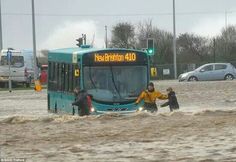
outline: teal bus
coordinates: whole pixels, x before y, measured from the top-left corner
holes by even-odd
[[[72,103],[75,99],[73,91],[75,87],[88,91],[86,92],[92,96],[92,105],[91,114],[98,114],[110,112],[129,113],[137,111],[139,107],[135,102],[138,96],[146,87],[149,81],[150,76],[149,75],[149,57],[146,52],[132,49],[100,49],[90,48],[87,46],[80,48],[70,48],[54,50],[50,51],[48,55],[48,110],[51,112],[62,112],[72,114],[80,114],[79,109],[73,107]]]

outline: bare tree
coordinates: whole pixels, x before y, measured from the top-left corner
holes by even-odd
[[[209,48],[210,42],[207,38],[199,36],[192,34],[185,33],[180,35],[177,40],[177,46],[178,51],[179,61],[187,63],[191,62],[194,63],[201,62],[205,62],[209,61],[209,53],[210,55]]]
[[[221,35],[215,38],[216,42],[216,55],[218,59],[218,60],[227,61],[236,61],[236,26],[229,26],[226,28],[222,29],[221,34]]]
[[[110,47],[117,48],[135,48],[135,29],[133,25],[127,22],[123,22],[125,23],[119,23],[115,26],[113,27],[112,31],[112,35]]]
[[[147,44],[146,42],[148,38],[153,38],[154,40],[154,44],[155,48],[154,52],[153,63],[157,63],[162,64],[171,63],[173,62],[172,45],[172,41],[173,37],[171,33],[163,30],[161,30],[156,27],[152,25],[152,20],[147,20],[147,21],[139,23],[138,27],[137,38],[138,41],[137,46],[139,48],[147,48],[146,45]]]

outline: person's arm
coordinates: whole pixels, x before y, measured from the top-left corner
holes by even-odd
[[[76,97],[76,100],[71,104],[74,105],[79,106],[81,103],[83,99],[83,96],[84,95],[80,94]]]
[[[158,91],[156,91],[155,94],[156,98],[163,100],[164,100],[168,99],[168,95],[163,94]]]
[[[78,106],[80,102],[77,100],[73,102],[72,105],[74,106]]]
[[[139,96],[135,103],[138,104],[145,96],[145,92],[143,91]]]
[[[161,105],[161,107],[165,107],[169,105],[170,104],[169,100],[168,102],[165,102],[165,103]]]

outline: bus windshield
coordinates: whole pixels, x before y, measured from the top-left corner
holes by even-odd
[[[131,101],[135,100],[142,90],[144,90],[147,84],[147,67],[145,66],[89,66],[91,67],[86,66],[85,68],[84,66],[84,87],[88,92],[88,93],[92,95],[95,100],[107,102],[116,102]]]
[[[12,56],[11,61],[11,66],[16,67],[23,67],[24,65],[24,57],[22,56]],[[3,65],[8,65],[8,61],[7,56],[1,56],[1,60],[0,65],[5,66]]]

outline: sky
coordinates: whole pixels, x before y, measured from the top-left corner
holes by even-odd
[[[105,36],[105,26],[107,26],[108,32],[108,37],[110,39],[112,27],[119,22],[129,22],[136,26],[139,22],[143,22],[151,19],[154,25],[161,29],[171,32],[173,31],[173,21],[172,17],[173,5],[172,6],[173,0],[148,0],[144,1],[136,0],[34,0],[35,4],[36,38],[37,50],[46,49],[52,49],[70,47],[76,47],[76,39],[82,35],[82,33],[86,33],[89,43],[93,42],[95,47],[103,48],[105,44],[104,40]],[[236,25],[236,0],[175,0],[176,6],[176,29],[177,35],[188,32],[203,36],[210,37],[218,35],[225,26],[230,25]],[[32,33],[31,0],[1,0],[3,48],[11,47],[17,49],[32,49]]]

